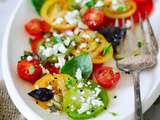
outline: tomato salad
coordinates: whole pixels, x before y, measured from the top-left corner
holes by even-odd
[[[31,83],[33,87],[31,91],[27,94],[31,96],[37,105],[46,110],[53,112],[64,112],[72,119],[80,120],[88,119],[96,116],[107,109],[109,102],[109,97],[107,93],[107,89],[112,89],[117,85],[120,78],[120,72],[116,68],[105,64],[114,61],[114,52],[115,48],[126,35],[126,28],[121,29],[117,27],[108,27],[107,24],[109,19],[122,18],[126,18],[135,14],[139,4],[142,4],[140,0],[89,0],[67,0],[69,1],[61,0],[32,0],[33,6],[41,18],[34,18],[28,21],[24,26],[26,32],[28,33],[31,51],[25,51],[24,54],[19,61],[17,65],[17,72],[20,78]]]

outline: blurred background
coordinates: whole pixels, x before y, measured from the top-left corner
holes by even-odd
[[[0,0],[0,50],[1,52],[1,48],[3,37],[4,31],[5,33],[6,26],[11,14],[12,14],[12,12],[14,9],[16,5],[19,0]],[[160,97],[152,106],[145,114],[145,120],[160,120]],[[2,80],[1,73],[0,71],[0,80]],[[0,57],[1,59],[1,55],[0,53]]]

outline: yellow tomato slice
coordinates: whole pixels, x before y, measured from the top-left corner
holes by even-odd
[[[55,74],[53,75],[49,74],[42,77],[42,78],[35,82],[35,84],[33,86],[33,90],[36,89],[37,85],[39,89],[40,88],[47,88],[47,86],[51,85],[55,94],[57,94],[63,96],[64,92],[66,91],[65,82],[66,81],[70,78],[70,76],[65,74]],[[47,104],[51,101],[44,102],[38,101],[40,100],[35,100],[38,105],[44,109],[48,109],[48,105]]]
[[[51,25],[54,29],[61,30],[67,30],[72,29],[76,27],[76,25],[69,25],[68,23],[64,22],[58,25],[54,25],[53,22],[57,19],[55,18],[61,17],[63,18],[66,13],[68,9],[68,5],[66,1],[64,0],[47,0],[42,7],[40,12],[42,17],[43,17],[46,22]]]
[[[125,3],[126,7],[127,5],[127,9],[128,10],[124,11],[113,10],[111,6],[111,2],[110,1],[112,0],[105,0],[105,7],[104,5],[103,10],[105,14],[107,17],[115,19],[116,18],[126,18],[131,16],[136,12],[137,8],[137,7],[136,3],[132,0],[126,0]]]
[[[89,34],[93,31],[87,31],[80,33],[80,34],[77,40],[76,39],[77,45],[73,51],[72,50],[72,54],[76,56],[84,52],[86,52],[90,53],[90,54],[92,58],[93,63],[97,64],[106,62],[106,61],[113,56],[113,49],[111,48],[110,52],[108,52],[110,53],[104,56],[100,56],[100,53],[102,53],[105,47],[110,44],[104,37],[104,36],[100,34],[95,32],[94,34],[95,36],[94,38],[90,37],[83,38],[85,37],[83,37],[84,33],[86,35],[91,35]],[[83,48],[81,48],[81,45],[84,43],[86,43],[86,46]],[[100,40],[97,43],[96,39]]]
[[[111,59],[113,56],[113,50],[112,45],[109,49],[107,54],[105,55],[101,55],[101,53],[98,53],[100,54],[95,57],[91,59],[93,59],[93,61],[94,64],[99,64],[104,63]],[[109,46],[111,44],[107,43],[106,46]]]

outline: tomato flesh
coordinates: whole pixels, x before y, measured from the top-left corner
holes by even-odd
[[[51,64],[53,63],[49,63],[49,62],[45,64],[45,68],[51,73],[49,74],[57,73],[55,74],[59,74],[59,68],[57,68],[53,65]]]
[[[17,67],[17,71],[20,78],[22,78],[22,79],[30,82],[33,83],[41,77],[42,73],[42,68],[40,66],[40,62],[37,60],[28,61],[26,60],[22,60],[18,63]]]
[[[50,26],[45,22],[39,19],[33,19],[31,20],[25,24],[25,29],[28,34],[32,36],[35,36],[40,35],[46,32],[49,32],[50,28]]]
[[[91,29],[98,29],[102,27],[103,27],[105,19],[105,16],[103,12],[95,9],[93,8],[89,9],[84,13],[82,20],[86,25],[89,25],[87,26]]]
[[[118,82],[120,78],[120,73],[118,72],[114,73],[112,68],[110,67],[103,66],[99,68],[94,72],[94,75],[98,84],[102,86],[104,88],[111,88],[115,86]]]

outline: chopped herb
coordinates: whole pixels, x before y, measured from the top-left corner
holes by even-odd
[[[107,55],[110,51],[112,47],[112,44],[111,43],[105,47],[103,51],[103,55]]]
[[[88,8],[90,8],[94,6],[95,4],[94,0],[91,0],[89,1],[84,5]]]
[[[123,12],[128,10],[128,7],[123,5],[119,5],[121,6],[118,6],[117,11]]]
[[[21,60],[27,59],[28,56],[33,56],[33,53],[32,53],[28,51],[24,51],[24,55],[22,57],[21,55]]]
[[[46,32],[48,33],[45,33],[44,37],[45,39],[50,38],[52,34],[50,32]]]
[[[138,41],[137,44],[138,48],[141,48],[142,46],[142,42]]]
[[[53,39],[54,44],[56,44],[60,43],[61,40],[60,37],[56,36],[54,36]]]
[[[111,112],[110,112],[112,116],[117,116],[118,114],[119,113]]]

